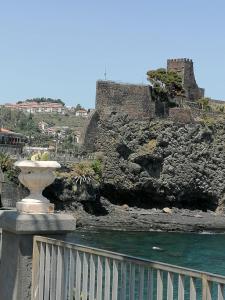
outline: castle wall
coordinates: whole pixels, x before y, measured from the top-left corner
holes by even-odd
[[[131,118],[142,120],[145,118],[163,117],[168,116],[169,112],[168,108],[168,104],[159,100],[154,102],[152,99],[152,91],[149,85],[126,84],[109,81],[97,81],[96,88],[96,99],[95,112],[88,121],[86,125],[83,129],[83,132],[81,136],[81,144],[84,144],[86,149],[93,151],[95,151],[94,146],[96,137],[98,133],[97,122],[98,124],[99,119],[104,119],[112,114],[121,113],[127,114]],[[193,102],[198,99],[204,97],[204,89],[199,88],[195,80],[193,65],[192,59],[171,59],[167,61],[167,70],[175,71],[181,76],[183,85],[186,92],[186,100]],[[184,120],[183,112],[181,112],[182,116]],[[179,102],[183,102],[181,98]]]
[[[95,110],[92,115],[88,118],[86,123],[82,130],[80,139],[80,143],[84,145],[86,151],[91,152],[96,151],[95,146],[95,142],[98,135],[98,120],[106,118],[112,114],[121,113],[127,114],[131,118],[142,120],[145,118],[149,119],[153,117],[163,117],[168,114],[168,108],[167,104],[160,101],[152,101],[151,91],[151,87],[147,85],[123,84],[110,81],[97,81],[96,88],[96,105]]]
[[[96,90],[96,108],[101,118],[114,113],[126,113],[131,117],[138,118],[149,117],[155,114],[155,109],[152,101],[150,87],[146,85],[124,84],[108,81],[97,81]]]
[[[225,100],[221,100],[213,99],[209,98],[209,102],[212,104],[223,105],[225,105]]]
[[[173,71],[177,73],[181,76],[183,84],[186,94],[186,100],[189,101],[195,101],[203,97],[204,97],[204,89],[198,87],[197,83],[196,82],[194,73],[193,62],[191,59],[187,59],[185,58],[183,59],[171,59],[167,60],[167,70],[169,71]]]
[[[191,109],[187,108],[181,108],[175,107],[177,108],[170,108],[169,113],[169,119],[170,119],[174,122],[179,123],[183,123],[185,124],[190,123],[194,123],[194,118],[193,118]]]
[[[89,152],[94,152],[96,151],[95,146],[96,138],[98,134],[98,127],[99,115],[97,111],[95,110],[87,120],[85,125],[81,133],[80,142],[80,143],[84,145],[86,150]]]

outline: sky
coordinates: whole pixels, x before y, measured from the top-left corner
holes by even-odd
[[[104,78],[105,68],[107,80],[119,81],[133,83],[147,83],[146,74],[148,70],[166,66],[166,58],[193,58],[197,84],[206,89],[206,96],[216,99],[225,99],[225,0],[138,0],[116,0],[110,1],[104,0],[6,0],[0,0],[0,103],[14,103],[20,100],[37,97],[61,98],[68,106],[74,106],[79,103],[86,108],[95,108],[95,97],[96,81]]]

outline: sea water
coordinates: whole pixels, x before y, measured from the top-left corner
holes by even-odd
[[[69,235],[68,240],[77,244],[81,244],[112,251],[166,263],[218,274],[225,275],[225,234],[211,234],[207,232],[203,234],[185,233],[144,232],[111,231],[77,231]]]

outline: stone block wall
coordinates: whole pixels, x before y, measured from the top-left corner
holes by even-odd
[[[209,102],[210,104],[221,105],[225,105],[225,100],[223,100],[211,99],[210,97]]]
[[[190,123],[194,123],[194,118],[193,118],[191,109],[181,108],[170,108],[169,111],[169,117],[173,122],[180,123],[185,123],[183,124]]]
[[[126,113],[131,117],[138,118],[149,117],[155,114],[155,110],[154,106],[152,102],[150,86],[146,85],[127,84],[123,84],[110,81],[97,81],[96,90],[96,108],[101,118],[114,113]]]
[[[96,144],[95,146],[97,135],[98,137],[98,127],[99,115],[97,111],[95,110],[89,118],[88,118],[86,123],[82,131],[81,136],[81,145],[82,143],[85,147],[85,150],[89,152],[95,152],[96,150]]]
[[[28,196],[29,193],[27,189],[20,184],[17,183],[9,179],[5,173],[4,178],[4,182],[2,183],[2,187],[0,203],[0,207],[9,208],[15,208],[16,206],[16,202],[22,199],[27,196]]]

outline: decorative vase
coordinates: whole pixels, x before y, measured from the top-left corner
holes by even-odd
[[[55,178],[54,170],[61,167],[59,163],[55,161],[36,161],[24,160],[15,162],[15,166],[20,168],[21,172],[18,177],[20,181],[23,185],[29,189],[30,193],[29,195],[17,203],[16,207],[19,212],[30,213],[54,213],[54,204],[51,204],[47,198],[42,195],[42,191],[49,185],[54,182]]]

